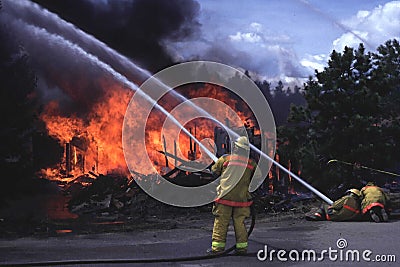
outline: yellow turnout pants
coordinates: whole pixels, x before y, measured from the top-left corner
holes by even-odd
[[[222,251],[225,249],[227,232],[231,217],[233,221],[236,239],[236,249],[239,251],[246,251],[248,246],[248,240],[247,231],[244,222],[244,220],[250,216],[250,207],[233,207],[225,205],[219,203],[215,203],[213,209],[213,213],[215,217],[212,238],[212,251]]]

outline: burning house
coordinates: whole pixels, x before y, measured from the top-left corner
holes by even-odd
[[[31,57],[32,62],[37,68],[38,82],[37,95],[41,106],[38,117],[44,124],[46,134],[56,140],[64,151],[63,156],[58,159],[58,163],[43,169],[40,176],[71,188],[73,183],[80,183],[78,189],[83,190],[85,185],[89,184],[100,177],[131,177],[124,157],[121,132],[127,106],[139,85],[144,79],[144,72],[132,62],[92,36],[87,34],[55,15],[28,1],[7,1],[6,12],[2,14],[11,30],[18,36],[26,51]],[[160,131],[166,116],[154,109],[148,117],[146,124],[146,151],[134,151],[136,155],[134,159],[135,171],[142,176],[151,177],[155,171],[176,182],[191,186],[209,182],[211,177],[208,173],[190,172],[190,162],[202,157],[202,151],[192,139],[182,133],[178,140],[165,140]],[[262,135],[269,135],[259,131],[249,107],[238,97],[220,86],[202,83],[189,85],[174,89],[189,99],[203,97],[215,99],[224,103],[235,111],[243,124],[251,142],[260,148]],[[214,142],[217,157],[230,152],[231,143],[226,132],[210,120],[200,118],[183,125],[199,140],[208,139]],[[170,35],[176,35],[191,13],[178,9],[183,14],[174,29],[165,29],[164,37]],[[168,112],[180,103],[169,94],[158,101]],[[145,168],[142,163],[146,155],[150,156],[154,169]],[[134,108],[136,117],[143,116],[143,107],[138,105]],[[270,173],[270,181],[280,178],[278,168],[276,173]],[[18,11],[23,9],[27,12],[24,20],[20,20]],[[175,168],[186,164],[187,170],[183,171]],[[221,114],[225,114],[226,110],[216,110]],[[151,43],[161,43],[158,38]],[[267,189],[276,189],[268,184]],[[240,127],[232,124],[232,128]],[[155,58],[149,57],[148,62]],[[133,120],[131,124],[138,123]]]
[[[93,173],[97,175],[102,174],[119,174],[126,177],[130,177],[122,150],[121,131],[125,108],[132,93],[125,88],[115,85],[107,86],[108,93],[98,102],[88,114],[86,118],[80,118],[76,115],[70,116],[65,116],[58,111],[58,106],[51,102],[45,109],[41,117],[46,124],[49,135],[57,139],[64,148],[64,156],[56,167],[43,170],[43,177],[66,182],[75,181],[76,177]],[[164,120],[163,115],[154,109],[149,116],[146,127],[146,144],[147,154],[153,162],[154,170],[142,169],[140,163],[144,155],[139,153],[134,157],[137,162],[135,172],[140,174],[147,175],[157,172],[173,182],[187,186],[197,186],[210,182],[212,176],[208,173],[191,172],[192,161],[201,158],[202,152],[196,143],[189,137],[181,133],[178,140],[167,141],[165,136],[161,136],[161,130]],[[191,98],[206,96],[223,101],[238,113],[245,127],[240,128],[232,124],[229,119],[225,120],[226,125],[240,134],[247,134],[251,143],[260,148],[263,134],[266,136],[266,148],[273,139],[268,139],[268,133],[261,133],[253,122],[252,113],[244,103],[225,89],[216,85],[204,84],[177,89]],[[209,146],[215,149],[214,153],[218,157],[231,152],[231,141],[226,131],[211,121],[203,118],[199,118],[187,123],[184,127],[199,140],[208,139],[214,142]],[[292,180],[285,174],[281,174],[278,168],[273,168],[268,175],[269,179],[263,187],[263,191],[289,193]],[[159,101],[172,110],[175,102],[167,95]],[[252,151],[251,156],[257,160],[258,154]],[[137,113],[140,114],[141,107],[136,107]],[[279,154],[274,158],[279,162]],[[222,115],[225,110],[221,110]]]

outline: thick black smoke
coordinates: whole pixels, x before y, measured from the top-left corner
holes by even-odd
[[[109,73],[100,68],[97,61],[87,58],[93,55],[133,81],[139,83],[143,81],[143,76],[138,75],[138,70],[131,66],[131,62],[107,51],[107,45],[130,58],[139,65],[154,72],[174,63],[162,43],[166,41],[183,40],[195,36],[200,28],[197,19],[199,8],[197,2],[182,0],[163,1],[159,0],[113,1],[91,1],[87,0],[65,1],[53,1],[37,0],[38,4],[56,14],[49,13],[31,2],[23,0],[16,1],[10,0],[5,0],[0,15],[0,25],[4,32],[11,32],[8,40],[14,46],[21,46],[28,54],[38,77],[38,88],[42,104],[55,99],[60,104],[60,113],[67,114],[74,113],[84,117],[92,106],[106,94],[103,80],[111,78]],[[79,28],[92,35],[106,44],[100,44],[83,33],[79,32]],[[74,25],[69,25],[58,18],[57,15],[63,19]]]
[[[147,0],[117,1],[100,1],[78,0],[71,1],[57,0],[33,0],[38,4],[57,14],[64,19],[76,25],[83,30],[93,35],[113,48],[125,55],[132,58],[137,63],[150,71],[155,72],[173,63],[171,56],[167,53],[162,43],[167,40],[183,40],[196,37],[200,30],[200,24],[197,19],[200,9],[199,4],[192,0]]]

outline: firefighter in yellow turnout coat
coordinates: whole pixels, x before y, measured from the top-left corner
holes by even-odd
[[[225,249],[227,232],[231,217],[233,219],[236,241],[236,253],[246,253],[248,245],[248,237],[244,222],[245,218],[250,217],[250,206],[252,203],[249,191],[249,185],[253,176],[261,177],[261,173],[258,171],[256,163],[248,157],[250,149],[247,137],[242,136],[237,139],[234,144],[234,149],[232,155],[225,155],[219,158],[217,162],[213,165],[211,169],[213,173],[220,176],[220,183],[217,189],[217,197],[213,209],[213,213],[215,217],[212,239],[212,248],[208,252],[220,252]]]
[[[350,221],[359,220],[362,218],[360,208],[361,196],[361,192],[357,189],[349,189],[344,196],[337,200],[331,205],[324,204],[320,207],[318,211],[306,215],[307,220],[319,221],[323,220],[336,221]]]
[[[345,221],[358,220],[361,218],[360,205],[361,192],[356,189],[351,189],[346,192],[347,194],[341,198],[335,201],[331,206],[325,207],[326,219],[332,221]]]
[[[376,222],[383,222],[381,221],[388,222],[388,215],[386,212],[387,207],[389,202],[389,198],[386,194],[380,187],[376,186],[374,182],[368,182],[366,186],[361,189],[361,193],[363,197],[361,204],[362,214],[369,215],[372,220]]]

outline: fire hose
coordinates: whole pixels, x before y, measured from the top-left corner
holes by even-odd
[[[79,265],[102,264],[124,264],[147,263],[176,262],[194,261],[211,259],[221,257],[231,256],[230,252],[234,250],[236,246],[234,244],[233,246],[222,252],[206,255],[185,257],[165,258],[136,259],[96,259],[74,260],[45,261],[32,262],[18,263],[0,264],[0,266],[47,266],[70,265]],[[256,217],[255,210],[253,206],[251,206],[251,222],[250,226],[248,230],[248,236],[249,238],[255,226]],[[379,172],[387,174],[396,176],[400,176],[399,174],[393,173],[358,165],[358,167]],[[327,164],[335,162],[355,166],[356,164],[351,163],[334,159],[329,160]],[[251,253],[246,255],[252,255]]]
[[[22,263],[18,263],[0,264],[0,266],[48,266],[71,265],[79,265],[102,264],[124,264],[147,263],[175,262],[180,262],[202,260],[210,259],[234,255],[235,254],[228,254],[235,249],[236,245],[233,246],[222,252],[206,255],[185,257],[167,258],[140,259],[100,259],[78,260],[69,260],[47,261],[30,262]],[[248,230],[248,237],[250,237],[255,225],[256,216],[254,207],[250,205],[251,211],[251,222],[250,226]],[[246,256],[246,254],[244,255],[241,254],[241,256]],[[251,253],[247,255],[252,255]],[[273,247],[274,246],[268,246]]]
[[[400,177],[400,174],[398,174],[386,171],[373,168],[372,168],[357,164],[358,163],[352,163],[335,159],[332,159],[327,162],[327,164],[329,164],[335,162],[351,166],[353,166],[364,169],[381,173],[394,176]]]
[[[226,256],[230,256],[230,252],[234,250],[236,246],[234,245],[223,252],[207,255],[186,257],[168,258],[139,259],[109,259],[75,260],[46,261],[38,262],[17,263],[5,264],[0,264],[0,266],[48,266],[69,265],[73,265],[104,264],[123,264],[146,263],[171,262],[181,262],[190,261],[203,260]],[[320,197],[326,202],[330,204],[332,203],[332,201],[316,189],[294,174],[272,159],[268,156],[267,156],[270,160],[280,168],[289,174],[294,176],[298,181]],[[251,206],[251,224],[248,230],[248,236],[249,238],[254,228],[255,224],[256,217],[254,208],[255,207]]]
[[[194,256],[187,257],[167,258],[138,259],[100,259],[78,260],[66,260],[52,261],[32,262],[20,263],[0,264],[0,266],[47,266],[70,265],[78,265],[101,264],[124,264],[147,263],[176,262],[194,261],[199,260],[204,260],[227,256],[231,256],[233,254],[228,254],[235,249],[236,245],[235,245],[222,252],[208,255]],[[306,186],[310,190],[315,193],[328,203],[332,201],[317,190],[301,179],[299,177],[295,176],[299,182]],[[256,216],[255,211],[253,206],[251,206],[251,224],[248,230],[248,237],[250,237],[255,225]],[[275,161],[271,159],[277,166],[290,174],[293,174],[287,170],[281,165]],[[273,248],[273,246],[268,246]],[[281,248],[277,248],[278,250]]]

